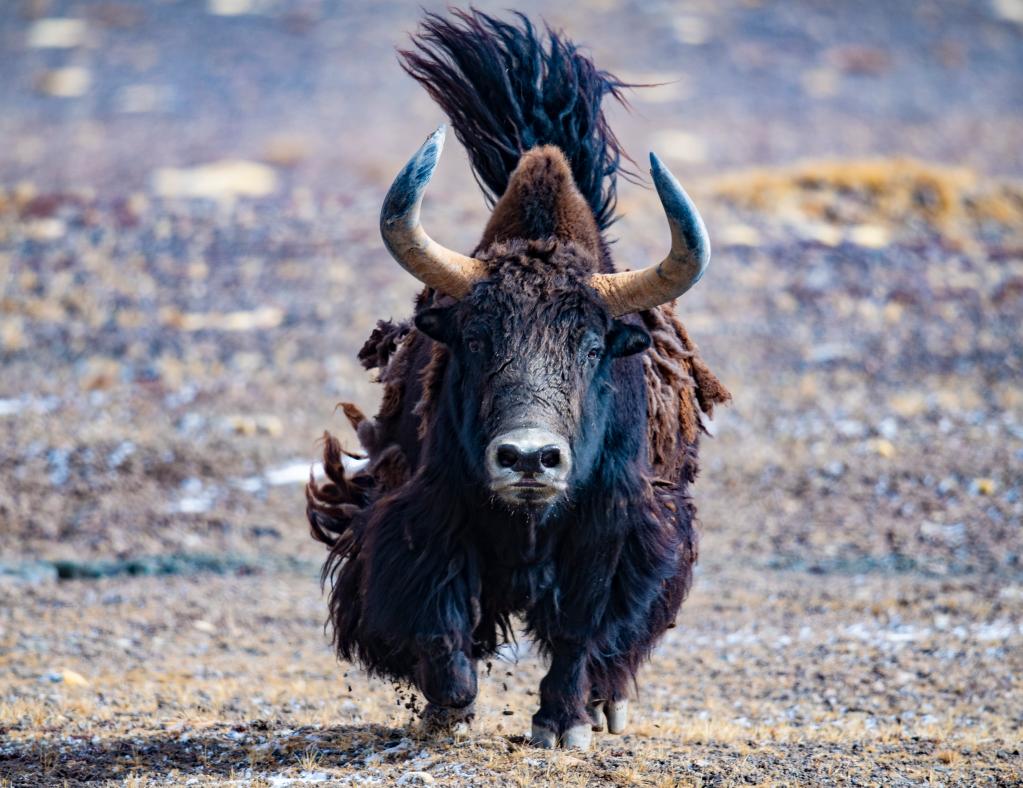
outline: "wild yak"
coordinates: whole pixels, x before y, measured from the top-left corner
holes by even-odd
[[[596,66],[559,32],[535,29],[524,16],[510,24],[472,10],[447,18],[429,13],[401,63],[446,112],[494,209],[471,257],[449,250],[428,236],[420,223],[421,202],[442,150],[444,127],[433,133],[397,176],[384,200],[379,224],[387,250],[402,267],[425,284],[410,322],[380,322],[359,354],[365,368],[378,370],[385,394],[376,419],[342,404],[366,452],[360,468],[346,472],[341,443],[325,433],[325,482],[307,485],[308,517],[314,537],[330,546],[323,579],[330,582],[330,621],[337,653],[378,675],[416,686],[427,699],[422,725],[441,731],[472,720],[477,689],[477,663],[514,637],[515,616],[549,661],[530,735],[535,745],[588,748],[594,730],[623,731],[634,673],[675,617],[689,589],[697,548],[689,486],[695,479],[701,416],[730,396],[704,364],[674,312],[674,301],[704,275],[711,251],[699,212],[670,172],[651,154],[651,174],[671,231],[671,250],[661,262],[637,271],[615,273],[606,232],[615,218],[616,179],[624,154],[600,107],[605,95],[621,101],[625,84]]]

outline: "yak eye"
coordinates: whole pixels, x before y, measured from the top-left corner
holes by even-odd
[[[479,353],[482,349],[482,344],[481,340],[475,339],[470,339],[467,343],[467,347],[470,353]]]
[[[590,363],[595,362],[600,359],[601,353],[600,349],[596,347],[592,347],[587,353],[587,358]]]

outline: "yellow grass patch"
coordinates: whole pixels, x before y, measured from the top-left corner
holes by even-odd
[[[962,235],[965,227],[993,223],[1016,233],[1023,224],[1023,184],[1015,181],[1000,181],[986,178],[972,170],[909,159],[867,159],[862,160],[805,162],[793,166],[747,170],[724,176],[715,182],[714,189],[719,196],[737,207],[783,217],[797,217],[826,225],[852,226],[863,245],[885,244],[887,225],[922,224],[949,236]]]

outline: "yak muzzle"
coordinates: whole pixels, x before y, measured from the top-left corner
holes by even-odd
[[[571,450],[567,440],[559,435],[541,428],[525,427],[500,434],[491,441],[486,450],[486,468],[491,491],[506,503],[517,506],[546,505],[566,490],[572,463]]]

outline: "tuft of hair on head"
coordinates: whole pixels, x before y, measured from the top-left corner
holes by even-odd
[[[398,51],[403,69],[419,82],[450,118],[453,129],[468,152],[474,175],[491,206],[504,192],[522,154],[536,146],[553,145],[561,149],[570,164],[575,182],[603,231],[615,221],[617,174],[632,178],[636,174],[622,165],[622,160],[631,161],[607,123],[601,104],[606,95],[627,106],[621,90],[633,86],[600,69],[573,43],[546,25],[541,35],[523,14],[516,13],[519,25],[504,22],[475,9],[451,11],[451,19],[427,12],[419,31],[411,37],[412,48]]]

